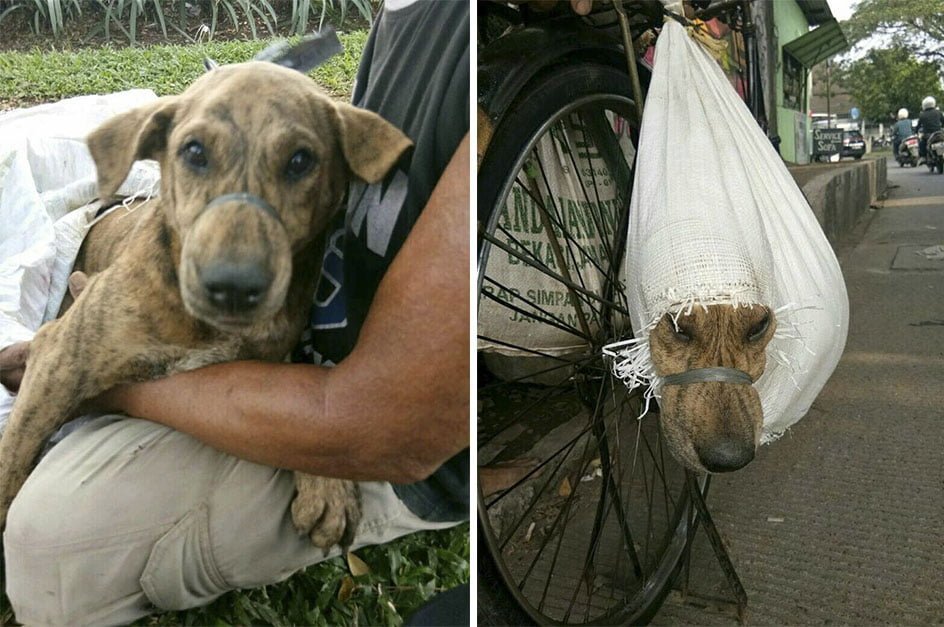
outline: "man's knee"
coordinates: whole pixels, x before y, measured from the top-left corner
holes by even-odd
[[[70,509],[82,495],[49,494],[42,480],[27,482],[10,508],[4,535],[4,546],[6,591],[19,622],[26,624],[88,624],[115,619],[129,621],[146,614],[148,603],[143,595],[134,596],[136,585],[127,589],[114,584],[120,573],[135,569],[135,543],[143,540],[134,534],[121,538],[103,528],[98,530],[77,526]],[[108,513],[102,512],[103,522]]]

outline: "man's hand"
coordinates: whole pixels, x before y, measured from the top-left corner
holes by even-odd
[[[12,393],[17,393],[24,374],[31,342],[19,342],[6,347],[0,351],[0,383]]]
[[[591,10],[592,6],[592,0],[570,0],[571,6],[574,12],[581,16],[589,14]]]
[[[583,16],[589,14],[592,7],[592,0],[569,0],[571,7],[576,14]],[[548,11],[554,9],[559,0],[529,0],[528,5],[532,8],[538,11]]]

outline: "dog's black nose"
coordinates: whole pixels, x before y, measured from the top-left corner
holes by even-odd
[[[752,440],[732,439],[725,439],[711,442],[697,448],[699,458],[706,469],[710,472],[719,473],[735,471],[745,466],[754,458],[755,448]]]
[[[228,313],[243,313],[256,307],[263,299],[272,279],[271,274],[258,263],[250,263],[217,262],[202,269],[200,275],[208,299],[216,307]]]

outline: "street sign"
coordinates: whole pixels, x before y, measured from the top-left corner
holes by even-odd
[[[850,115],[851,119],[856,120],[860,117],[860,111],[857,107],[853,107],[850,112]]]
[[[813,148],[814,156],[822,156],[835,154],[840,152],[843,138],[843,129],[838,129],[829,128],[825,129],[813,129]]]

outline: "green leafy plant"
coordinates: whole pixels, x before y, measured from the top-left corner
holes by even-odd
[[[209,29],[209,37],[212,38],[216,31],[221,7],[229,17],[234,27],[240,26],[236,11],[237,7],[242,11],[250,28],[252,39],[258,38],[256,23],[256,16],[262,21],[269,33],[274,35],[278,19],[275,9],[267,0],[210,0],[211,15]]]
[[[133,46],[137,42],[138,19],[146,16],[149,5],[160,25],[163,35],[167,36],[166,24],[160,0],[97,0],[98,4],[102,7],[105,13],[104,28],[106,39],[110,39],[110,27],[113,22],[125,35]],[[128,28],[126,29],[121,21],[125,19],[126,11],[128,15]]]
[[[0,22],[12,12],[22,9],[32,9],[33,13],[30,23],[34,32],[40,33],[47,24],[54,37],[58,38],[64,32],[65,18],[81,14],[81,8],[79,0],[32,0],[32,2],[23,1],[14,3],[0,14]]]
[[[353,7],[364,20],[372,22],[373,8],[370,0],[319,0],[313,4],[321,4],[319,23],[319,30],[323,25],[329,10],[340,13],[340,23],[344,22],[349,8]],[[308,29],[309,21],[312,14],[313,0],[292,0],[292,18],[291,27],[294,34],[304,34]]]

